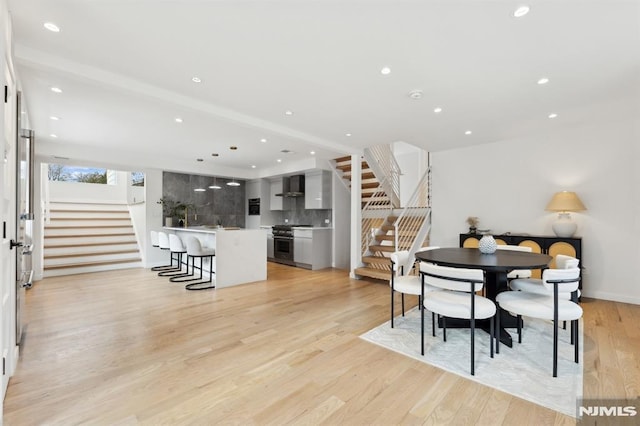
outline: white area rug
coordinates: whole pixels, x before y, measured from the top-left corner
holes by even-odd
[[[489,344],[489,335],[482,330],[476,330],[475,341],[475,376],[470,376],[470,330],[447,328],[447,342],[443,342],[441,329],[436,328],[436,338],[431,336],[431,312],[425,312],[425,356],[420,355],[420,314],[418,309],[414,308],[403,317],[399,315],[394,322],[394,328],[387,322],[361,335],[363,339],[415,359],[432,365],[485,385],[576,418],[576,400],[582,397],[583,382],[582,321],[580,325],[580,342],[579,365],[573,362],[574,347],[570,344],[570,334],[569,323],[566,330],[559,329],[558,377],[552,378],[553,323],[524,317],[523,343],[517,344],[517,329],[508,329],[514,340],[513,348],[500,344],[500,353],[490,359]]]

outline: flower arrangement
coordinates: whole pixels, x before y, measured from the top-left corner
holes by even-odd
[[[469,226],[469,232],[472,233],[476,233],[478,224],[479,224],[479,218],[474,216],[471,216],[467,218],[466,221]]]

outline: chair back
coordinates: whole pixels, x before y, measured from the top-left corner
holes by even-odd
[[[422,247],[416,250],[416,253],[427,251],[440,248],[439,246],[428,246],[426,247]]]
[[[159,247],[162,249],[170,249],[170,244],[168,234],[164,232],[160,231],[158,233],[158,237]]]
[[[558,282],[558,289],[559,293],[564,293],[573,292],[578,289],[580,277],[580,268],[572,268],[570,269],[547,269],[543,271],[542,278],[542,283],[550,292],[554,292],[554,281]]]
[[[484,272],[480,269],[469,269],[441,266],[429,263],[423,263],[420,268],[421,272],[424,276],[424,283],[428,284],[432,286],[450,290],[467,292],[471,292],[471,283],[473,283],[474,292],[482,290],[484,283]]]
[[[399,251],[394,252],[390,255],[391,267],[391,271],[393,276],[398,277],[406,274],[405,273],[403,266],[408,263],[409,255],[409,251],[405,250]]]
[[[153,247],[159,247],[159,245],[158,232],[156,231],[151,230],[150,233],[151,243]]]
[[[189,255],[196,256],[200,256],[202,253],[202,246],[200,242],[196,237],[192,236],[187,236],[186,238],[185,236],[185,241],[187,253]]]
[[[518,251],[525,252],[532,252],[532,248],[527,246],[511,245],[497,245],[497,249],[500,250]]]
[[[579,267],[579,259],[566,255],[558,254],[555,258],[556,269],[571,269]]]
[[[175,252],[185,252],[185,247],[181,239],[177,235],[173,234],[169,234],[169,239],[170,251]]]

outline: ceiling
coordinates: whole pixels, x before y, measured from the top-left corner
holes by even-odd
[[[640,71],[640,1],[529,0],[530,13],[518,19],[512,15],[519,2],[467,0],[282,0],[276,1],[208,0],[7,0],[13,21],[15,63],[23,89],[30,127],[37,132],[39,155],[68,157],[73,161],[93,160],[131,167],[150,167],[244,177],[265,176],[300,162],[319,162],[371,146],[401,141],[432,151],[436,151],[515,138],[573,123],[591,120],[602,102],[626,96],[638,87]],[[61,30],[56,33],[44,29],[44,22],[54,22]],[[392,70],[387,76],[380,73],[383,66]],[[537,84],[542,77],[549,78],[548,84]],[[408,95],[420,90],[419,100]],[[50,87],[59,87],[63,93],[53,93]]]

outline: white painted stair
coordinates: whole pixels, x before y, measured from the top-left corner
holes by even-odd
[[[117,269],[122,269],[142,266],[139,248],[126,204],[110,204],[51,202],[51,221],[44,226],[44,276],[47,277]]]

